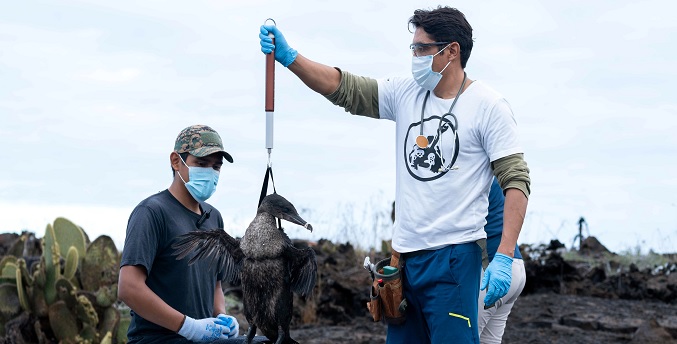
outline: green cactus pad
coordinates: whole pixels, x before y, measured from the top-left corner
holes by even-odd
[[[44,257],[41,257],[41,262],[37,264],[34,265],[34,269],[33,272],[32,277],[34,281],[34,284],[43,288],[46,282],[46,274],[45,270]]]
[[[61,341],[65,341],[69,340],[74,341],[79,332],[77,320],[74,314],[69,309],[64,301],[57,301],[49,306],[49,321],[51,328],[54,333],[55,337]]]
[[[24,285],[26,288],[31,287],[32,287],[34,281],[33,280],[32,276],[29,272],[27,267],[26,262],[23,258],[19,258],[17,261],[17,265],[21,272],[22,281]]]
[[[89,238],[87,233],[84,229],[83,227],[79,226],[78,227],[82,232],[85,238],[85,244],[86,247],[91,243],[90,238]]]
[[[24,287],[22,279],[22,273],[20,268],[16,268],[16,287],[21,307],[24,311],[30,312],[31,308],[29,302],[29,300],[26,293],[26,289]],[[25,263],[24,261],[24,265],[25,267]]]
[[[84,324],[78,338],[78,344],[84,344],[89,343],[93,344],[95,343],[99,343],[99,336],[95,328],[92,326],[88,324]]]
[[[0,272],[0,277],[4,280],[11,281],[15,281],[16,277],[16,271],[19,270],[15,260],[14,262],[6,262]]]
[[[45,263],[45,273],[46,277],[45,282],[45,300],[50,306],[56,299],[56,294],[55,283],[60,274],[59,250],[59,246],[55,239],[55,235],[53,227],[49,223],[42,241],[43,249],[43,256]]]
[[[13,256],[4,256],[0,262],[0,283],[14,283],[15,278],[15,274],[14,274],[12,269],[7,270],[6,275],[2,272],[4,271],[6,266],[10,263],[14,264],[16,267],[16,264],[17,258]]]
[[[21,307],[16,285],[9,283],[0,284],[0,300],[3,300],[0,303],[0,312],[2,317],[9,319],[20,313]]]
[[[99,337],[104,338],[107,334],[111,334],[111,342],[112,340],[112,334],[115,330],[120,320],[120,313],[115,307],[109,307],[105,309],[103,316],[103,320],[100,325],[99,330]]]
[[[64,277],[69,280],[74,277],[78,267],[79,259],[79,253],[76,247],[70,246],[67,252],[65,263],[64,273]]]
[[[0,271],[2,271],[2,270],[7,263],[14,263],[16,264],[17,259],[16,257],[7,255],[7,256],[2,257],[2,258],[0,261]]]
[[[80,276],[83,289],[92,291],[96,291],[103,286],[109,286],[118,281],[119,265],[118,254],[117,249],[112,239],[109,236],[103,235],[93,241],[88,248],[80,270]]]
[[[112,344],[112,332],[107,332],[103,337],[100,343],[101,344]]]
[[[96,298],[96,304],[101,307],[108,307],[112,305],[117,299],[117,283],[115,283],[109,287],[107,286],[103,286],[98,289],[95,294]]]
[[[58,299],[65,302],[69,309],[75,309],[77,302],[76,291],[74,287],[68,280],[63,277],[61,277],[56,281],[56,285],[55,285],[58,297]]]
[[[43,318],[48,316],[48,306],[45,300],[45,295],[43,287],[39,286],[40,285],[35,284],[32,289],[30,293],[32,296],[31,301],[32,299],[33,313],[38,317]]]
[[[79,295],[77,298],[76,311],[77,317],[84,323],[90,325],[95,328],[99,321],[97,313],[94,307],[90,301],[87,297],[83,295]]]
[[[65,218],[61,217],[55,219],[53,227],[56,238],[60,248],[60,254],[63,258],[67,257],[68,251],[71,246],[76,248],[80,257],[84,257],[86,252],[86,241],[85,236],[81,228]]]

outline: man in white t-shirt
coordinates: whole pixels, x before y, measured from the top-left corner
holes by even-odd
[[[477,301],[480,289],[487,288],[486,305],[491,306],[509,290],[511,278],[511,268],[516,242],[524,219],[530,187],[529,171],[518,142],[516,122],[508,103],[501,95],[482,82],[469,79],[464,70],[472,48],[472,28],[460,11],[445,6],[432,10],[416,10],[408,22],[415,28],[412,45],[412,77],[377,80],[356,75],[309,60],[290,47],[279,29],[274,26],[261,26],[259,35],[262,52],[275,54],[275,59],[295,74],[309,87],[352,114],[396,121],[396,216],[392,245],[403,257],[404,291],[408,304],[405,324],[389,324],[387,343],[478,343]],[[485,277],[479,286],[482,259],[480,246],[475,243],[487,237],[483,229],[486,222],[488,195],[493,176],[497,177],[506,197],[502,238],[496,254],[486,270]],[[275,36],[275,46],[269,36],[269,32]]]

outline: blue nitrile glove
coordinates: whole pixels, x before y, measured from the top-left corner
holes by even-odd
[[[501,253],[496,253],[493,259],[486,270],[480,286],[480,290],[483,290],[488,287],[484,302],[485,306],[493,306],[497,300],[506,295],[510,288],[512,271],[512,266],[513,258]]]
[[[292,63],[293,63],[297,56],[297,51],[289,46],[281,32],[273,25],[262,25],[260,28],[260,33],[259,35],[260,39],[261,51],[266,54],[268,54],[274,51],[274,55],[276,60],[281,63],[284,67],[288,67]],[[275,45],[272,44],[272,39],[268,36],[269,32],[273,34],[275,39]]]
[[[232,316],[224,314],[219,314],[215,323],[221,325],[226,326],[228,327],[230,331],[228,334],[228,338],[236,337],[238,335],[239,331],[239,326],[238,322],[236,318]]]
[[[227,339],[230,332],[230,327],[215,323],[217,322],[218,318],[206,318],[197,320],[190,317],[186,316],[184,323],[178,333],[180,335],[191,341],[198,342],[210,342],[219,339]]]

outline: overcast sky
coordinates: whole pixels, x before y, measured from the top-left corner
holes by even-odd
[[[0,170],[0,232],[36,231],[40,238],[47,223],[63,215],[85,228],[91,237],[108,233],[121,248],[129,213],[143,199],[170,186],[169,156],[178,131],[192,124],[208,124],[218,131],[236,162],[222,169],[219,185],[210,202],[222,211],[229,234],[240,235],[254,216],[266,164],[264,96],[264,57],[259,48],[258,29],[268,16],[274,18],[292,47],[311,59],[355,73],[376,78],[410,74],[410,34],[406,22],[416,8],[435,8],[439,2],[423,1],[257,1],[23,1],[0,3],[0,144],[5,162]],[[515,114],[532,179],[532,192],[520,242],[535,243],[557,238],[570,246],[581,215],[587,220],[590,232],[615,252],[639,246],[660,252],[677,251],[677,134],[677,86],[675,1],[612,1],[459,1],[444,3],[462,10],[474,29],[475,44],[466,70],[471,79],[482,80],[506,96]],[[384,227],[394,196],[395,168],[394,123],[351,116],[308,89],[291,72],[276,64],[275,143],[272,158],[278,192],[294,203],[317,230],[310,236],[288,224],[290,236],[336,239],[347,223],[368,232]]]

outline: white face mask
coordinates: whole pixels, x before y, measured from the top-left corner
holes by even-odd
[[[442,77],[442,72],[447,68],[451,61],[439,72],[435,72],[432,70],[433,58],[449,46],[449,44],[435,54],[420,57],[412,56],[412,75],[417,84],[428,91],[433,91],[441,79]]]

